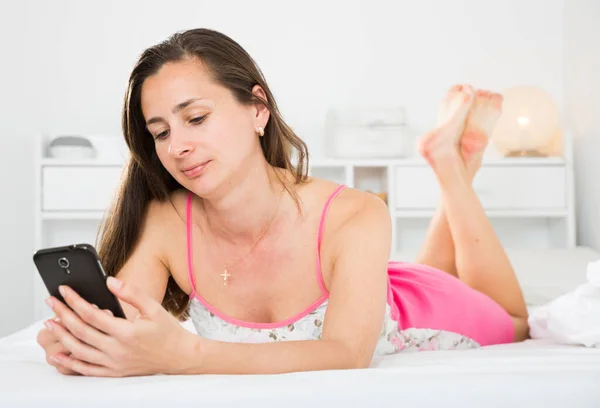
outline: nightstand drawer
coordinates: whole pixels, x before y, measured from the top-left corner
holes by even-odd
[[[71,211],[75,210],[90,211],[103,211],[107,209],[115,195],[121,176],[122,168],[117,166],[50,166],[42,168],[42,211]]]
[[[566,195],[566,169],[561,166],[513,166],[500,165],[496,166],[484,166],[479,172],[475,179],[474,188],[485,209],[502,210],[539,210],[562,209],[567,208]],[[440,193],[437,181],[431,169],[425,166],[396,167],[396,186],[395,207],[400,210],[423,209],[435,209],[439,203]]]

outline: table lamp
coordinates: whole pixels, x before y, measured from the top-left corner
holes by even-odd
[[[497,150],[503,155],[508,157],[523,156],[532,157],[549,156],[557,153],[557,147],[562,139],[559,110],[557,105],[550,95],[543,90],[534,86],[520,85],[505,90],[502,94],[504,98],[502,108],[502,114],[492,134],[492,142]]]

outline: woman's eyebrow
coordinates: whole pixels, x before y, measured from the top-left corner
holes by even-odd
[[[175,114],[179,112],[194,102],[200,100],[204,99],[202,98],[191,98],[189,99],[184,101],[178,104],[172,109],[172,113]],[[159,122],[164,121],[164,118],[160,117],[154,117],[150,119],[146,122],[146,126]]]

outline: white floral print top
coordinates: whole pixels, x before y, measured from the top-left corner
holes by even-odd
[[[192,296],[190,306],[190,317],[198,334],[208,339],[227,342],[263,343],[268,342],[296,340],[320,340],[328,302],[326,300],[309,313],[292,323],[277,327],[259,328],[230,323],[209,310],[198,298]],[[455,333],[439,330],[414,328],[403,330],[398,330],[398,323],[391,318],[390,308],[387,304],[384,321],[374,355],[378,356],[390,354],[400,351],[419,351],[465,349],[480,347],[477,343],[471,339]]]

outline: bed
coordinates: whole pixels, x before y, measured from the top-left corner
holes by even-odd
[[[236,376],[153,376],[117,379],[109,379],[63,376],[45,363],[43,353],[34,340],[43,322],[36,322],[26,328],[0,340],[0,407],[100,407],[113,406],[138,407],[192,406],[215,407],[260,407],[273,406],[298,407],[317,406],[350,407],[450,406],[473,407],[600,407],[600,349],[562,345],[547,339],[536,339],[514,344],[490,346],[475,350],[405,353],[374,359],[370,368],[361,370],[328,371],[270,375]],[[600,259],[600,254],[585,248],[540,254],[533,251],[509,252],[521,281],[530,307],[566,293],[585,281],[585,267],[588,262]]]

